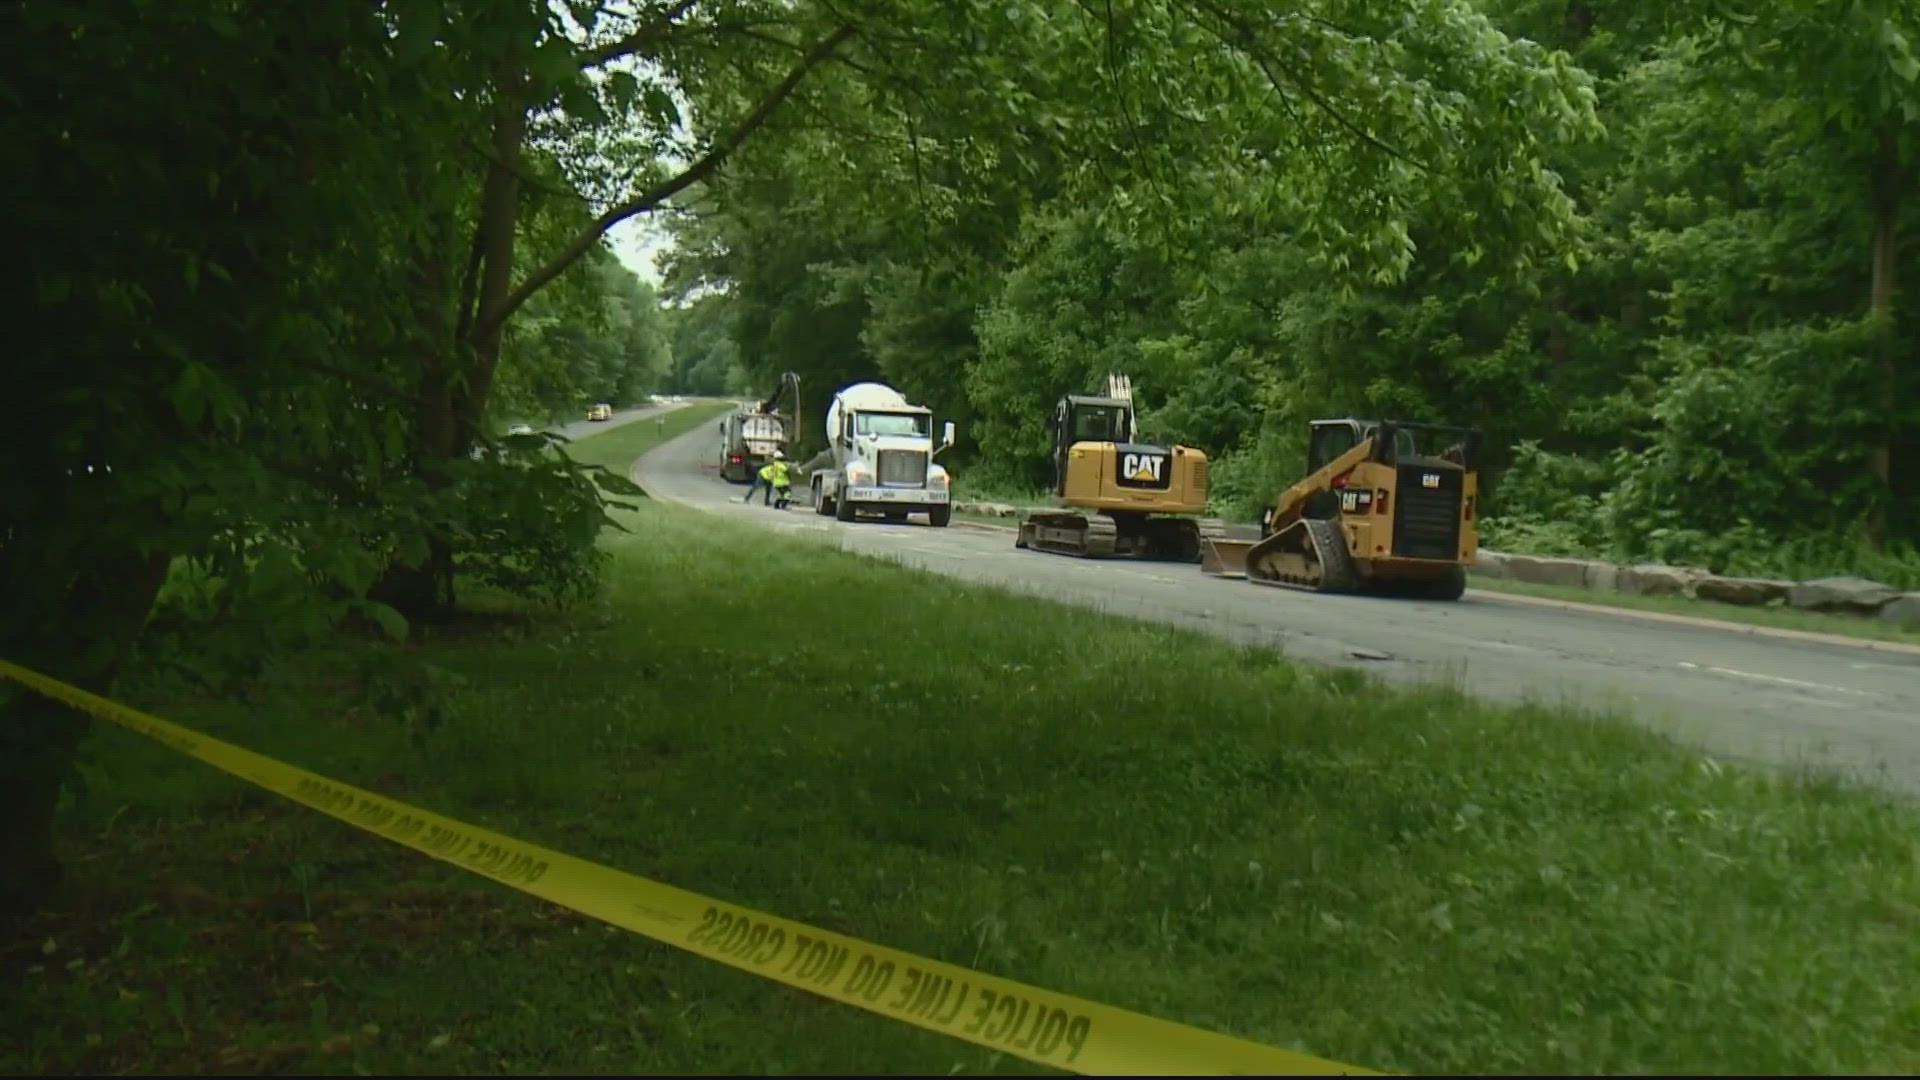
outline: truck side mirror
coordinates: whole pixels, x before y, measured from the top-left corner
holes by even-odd
[[[953,421],[950,420],[944,423],[942,445],[944,447],[951,446],[955,443],[956,435],[956,427]]]

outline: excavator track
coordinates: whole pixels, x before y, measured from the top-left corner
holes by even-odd
[[[1064,512],[1034,512],[1021,522],[1015,541],[1016,547],[1086,558],[1109,558],[1114,555],[1118,534],[1117,522],[1103,515],[1086,515]]]
[[[1303,518],[1263,540],[1246,553],[1246,575],[1248,580],[1261,585],[1325,593],[1357,592],[1363,584],[1354,564],[1344,536],[1335,521]]]
[[[1015,542],[1016,547],[1092,559],[1127,558],[1155,561],[1198,562],[1201,556],[1201,538],[1205,533],[1203,524],[1190,518],[1169,516],[1122,519],[1101,513],[1083,514],[1061,511],[1032,513],[1021,523]]]

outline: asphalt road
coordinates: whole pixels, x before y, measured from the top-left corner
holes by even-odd
[[[608,421],[588,421],[584,419],[564,424],[556,428],[550,427],[545,430],[560,434],[571,440],[577,440],[591,434],[595,434],[642,419],[657,416],[703,402],[691,399],[680,404],[629,409],[614,412]]]
[[[1272,645],[1301,660],[1360,668],[1394,682],[1450,681],[1481,697],[1611,706],[1722,759],[1833,767],[1885,788],[1920,795],[1920,657],[1765,637],[1747,632],[1517,604],[1474,593],[1453,603],[1316,595],[1206,577],[1195,565],[1086,560],[1014,549],[1010,531],[862,520],[849,525],[815,514],[800,483],[794,488],[799,501],[787,512],[737,502],[746,488],[721,481],[713,470],[714,438],[704,427],[653,451],[634,464],[633,477],[654,496],[771,529],[810,532],[833,538],[845,550],[877,555],[954,577],[1127,616],[1188,627],[1231,640]]]

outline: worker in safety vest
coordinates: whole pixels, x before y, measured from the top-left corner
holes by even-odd
[[[768,480],[774,508],[786,509],[790,502],[791,488],[790,468],[783,451],[776,449],[771,460],[763,471]]]

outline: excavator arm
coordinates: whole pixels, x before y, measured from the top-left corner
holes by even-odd
[[[781,376],[773,395],[757,404],[758,411],[762,413],[772,413],[777,411],[782,400],[790,395],[797,413],[799,402],[799,376],[790,370]]]

